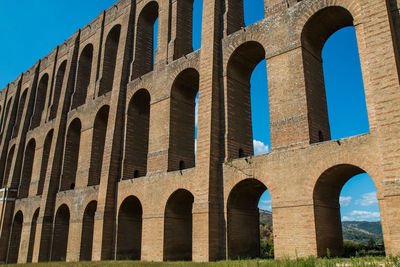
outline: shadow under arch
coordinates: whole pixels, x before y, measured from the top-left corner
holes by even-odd
[[[13,220],[11,233],[7,258],[7,264],[13,263],[17,263],[19,254],[21,237],[23,224],[24,222],[23,215],[22,211],[18,211],[15,215]]]
[[[142,225],[142,221],[143,211],[142,206],[140,201],[137,197],[133,196],[129,196],[124,200],[120,206],[118,216],[117,244],[116,259],[119,260],[140,260],[141,258]]]
[[[228,259],[251,258],[255,258],[260,256],[260,243],[259,220],[259,212],[258,205],[260,198],[267,188],[263,183],[256,179],[252,178],[241,181],[235,185],[228,196],[227,205],[227,237]]]
[[[317,251],[317,256],[326,256],[329,251],[332,256],[340,256],[344,253],[343,246],[342,226],[341,222],[340,205],[339,200],[341,191],[346,182],[355,176],[361,174],[366,173],[366,171],[354,165],[348,164],[340,164],[332,167],[323,172],[319,177],[314,187],[313,194],[314,211]]]
[[[250,92],[251,86],[250,82],[252,74],[256,66],[263,60],[265,60],[265,49],[261,44],[255,41],[248,41],[239,46],[232,54],[229,59],[227,66],[226,87],[227,117],[227,158],[233,159],[253,155],[253,138],[251,114],[251,96]]]
[[[194,200],[193,194],[184,189],[177,189],[169,198],[165,207],[164,222],[164,252],[163,261],[192,261],[192,247],[193,225],[193,217],[192,212]]]

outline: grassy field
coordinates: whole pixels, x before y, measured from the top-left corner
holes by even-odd
[[[49,263],[32,264],[16,265],[7,265],[11,266],[46,267],[87,267],[111,267],[115,266],[122,267],[134,266],[141,267],[156,267],[160,266],[164,267],[181,267],[185,266],[192,267],[257,267],[268,266],[301,267],[324,266],[358,266],[362,267],[366,266],[370,267],[377,266],[393,266],[400,267],[400,258],[386,258],[372,257],[370,258],[339,259],[319,259],[313,258],[293,260],[249,260],[227,261],[204,263],[174,262],[163,263],[145,262],[123,261],[84,262],[74,263],[55,263],[57,262]]]

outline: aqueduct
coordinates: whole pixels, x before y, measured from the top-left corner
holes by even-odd
[[[366,172],[370,174],[377,188],[386,252],[393,255],[400,255],[400,56],[399,0],[264,0],[265,18],[248,27],[244,25],[243,0],[203,0],[203,19],[201,49],[192,51],[192,0],[120,0],[21,75],[0,92],[1,113],[0,156],[1,207],[0,228],[0,262],[21,262],[133,259],[152,261],[175,260],[209,261],[230,258],[257,257],[259,252],[258,199],[267,188],[271,192],[276,257],[291,256],[323,256],[328,249],[338,256],[343,249],[340,223],[339,194],[344,183],[354,175]],[[357,36],[370,128],[370,133],[335,141],[331,140],[322,68],[321,49],[330,35],[345,26],[354,26]],[[257,63],[267,59],[271,141],[271,153],[254,157],[250,109],[250,75]],[[197,152],[194,148],[195,94],[199,94]],[[158,20],[157,51],[153,56],[154,24]]]

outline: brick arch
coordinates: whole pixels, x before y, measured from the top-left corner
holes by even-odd
[[[110,107],[109,105],[105,105],[100,108],[95,117],[93,125],[92,149],[91,152],[90,165],[88,182],[88,186],[96,185],[100,184],[101,172],[103,161],[104,152],[106,136],[108,122],[109,118],[109,113]]]
[[[190,191],[183,189],[178,189],[169,197],[166,203],[164,217],[164,238],[163,261],[192,261],[192,256],[193,217],[192,213],[194,200],[194,196]]]
[[[18,110],[16,120],[13,131],[13,138],[17,137],[21,122],[23,113],[25,106],[28,89],[25,89],[21,95],[20,99],[19,100]]]
[[[168,157],[168,171],[175,171],[195,167],[195,162],[194,140],[195,134],[195,114],[196,96],[199,91],[199,86],[200,74],[196,69],[190,68],[185,69],[176,76],[171,86],[170,105],[170,127]]]
[[[258,179],[251,178],[247,178],[235,184],[229,193],[226,205],[227,217],[227,254],[229,259],[248,258],[260,257],[259,217],[258,203],[262,194],[267,190],[267,186]]]
[[[126,133],[124,154],[123,167],[123,175],[124,179],[131,179],[146,176],[147,172],[147,161],[149,141],[149,134],[151,97],[149,91],[143,88],[135,92],[135,93],[130,99],[126,116]]]
[[[326,8],[331,7],[341,7],[347,10],[352,16],[354,20],[354,25],[356,25],[364,22],[363,19],[363,14],[361,5],[359,4],[359,0],[332,0],[330,1],[310,1],[307,8],[304,8],[301,13],[303,15],[298,19],[295,27],[298,29],[300,34],[302,30],[311,17],[320,11]]]
[[[93,44],[89,43],[84,48],[81,52],[79,57],[75,88],[71,105],[71,110],[75,109],[80,106],[85,104],[89,86],[92,75],[92,63],[94,55],[94,48]]]
[[[30,221],[31,222],[31,226],[29,238],[28,249],[27,261],[28,263],[32,262],[34,245],[35,245],[35,241],[37,222],[39,214],[40,208],[38,207],[35,211]]]
[[[50,111],[49,120],[53,120],[56,117],[60,98],[63,84],[64,84],[66,70],[67,64],[67,60],[64,60],[59,66],[57,72],[54,87],[51,106]]]
[[[224,74],[225,112],[225,127],[227,132],[226,137],[226,158],[231,159],[240,158],[253,155],[253,138],[251,114],[251,97],[250,92],[251,86],[250,82],[251,76],[255,68],[261,61],[265,59],[266,51],[264,47],[260,42],[254,41],[249,41],[240,44],[230,55],[226,65]]]
[[[20,181],[14,181],[14,183],[20,183],[19,184],[18,197],[21,198],[27,198],[29,194],[29,190],[31,182],[32,177],[32,173],[34,162],[36,146],[36,142],[34,138],[32,138],[28,143],[25,148],[23,163],[22,172],[21,174]],[[15,185],[18,186],[17,184]]]
[[[93,236],[94,232],[94,226],[95,214],[97,207],[97,202],[96,200],[92,200],[89,204],[85,205],[85,208],[84,213],[82,217],[82,232],[80,252],[80,260],[89,261],[92,259]]]
[[[9,240],[9,245],[7,259],[7,264],[16,263],[17,263],[19,254],[20,244],[21,239],[22,229],[24,222],[24,216],[21,210],[19,210],[19,211],[15,213],[14,218],[12,223],[10,239]]]
[[[53,139],[54,129],[50,129],[52,130],[49,130],[45,138],[43,146],[43,150],[39,178],[37,190],[37,195],[42,195],[44,187],[48,164],[50,155],[51,147]]]
[[[135,45],[134,52],[135,50],[132,72],[132,80],[142,76],[149,72],[153,71],[153,30],[154,30],[153,26],[156,20],[159,16],[159,5],[158,1],[152,0],[145,3],[139,11],[138,9],[138,15],[136,23]]]
[[[189,69],[193,69],[200,73],[199,68],[200,70],[199,61],[195,60],[187,60],[183,62],[181,63],[183,64],[177,64],[173,71],[169,76],[167,87],[169,91],[169,95],[171,94],[171,90],[174,83],[180,74],[182,74],[185,70]]]
[[[318,178],[313,191],[314,216],[316,237],[317,252],[318,256],[325,256],[328,250],[328,248],[332,256],[340,256],[344,253],[343,242],[341,220],[339,198],[341,190],[346,182],[356,175],[366,173],[366,170],[361,168],[356,165],[348,164],[336,164],[323,172]]]
[[[14,144],[8,151],[6,160],[5,165],[4,171],[2,184],[2,188],[7,187],[8,187],[9,176],[11,175],[11,167],[14,156],[15,150],[16,145]]]
[[[121,24],[116,24],[107,34],[105,45],[103,60],[102,72],[102,76],[100,80],[100,86],[98,96],[101,96],[111,91],[112,91],[114,82],[115,74],[117,59],[117,55],[120,41],[121,29]]]
[[[75,118],[69,125],[67,130],[64,151],[64,159],[60,187],[60,191],[70,190],[75,188],[75,183],[78,167],[79,152],[80,148],[81,131],[82,127],[81,120]]]
[[[59,206],[55,215],[53,235],[53,240],[52,244],[51,257],[50,261],[65,261],[67,256],[67,251],[69,231],[71,214],[71,210],[68,205],[64,204]]]
[[[31,129],[33,129],[39,126],[41,122],[42,114],[44,110],[45,106],[47,90],[48,90],[50,82],[49,74],[45,73],[41,77],[37,87],[35,99],[34,110],[31,120],[30,130]]]
[[[154,93],[152,82],[152,81],[148,79],[143,79],[145,80],[137,80],[137,83],[130,89],[128,89],[127,96],[127,102],[125,103],[130,103],[133,97],[139,90],[143,89],[147,90],[150,95],[151,99],[154,101],[155,98]],[[128,111],[129,106],[127,104],[125,112],[127,113]]]
[[[142,223],[143,213],[143,208],[141,202],[136,196],[130,195],[123,200],[118,209],[118,215],[117,219],[118,223],[117,228],[117,247],[116,256],[117,260],[141,260]]]
[[[350,165],[355,166],[363,170],[364,172],[369,174],[375,185],[377,190],[378,199],[383,196],[383,190],[381,181],[381,177],[379,165],[365,157],[361,155],[354,154],[348,153],[343,153],[335,156],[330,155],[325,158],[320,160],[319,162],[315,162],[310,170],[310,174],[304,186],[305,197],[311,199],[313,198],[314,189],[317,184],[318,180],[324,172],[335,166],[342,165]]]

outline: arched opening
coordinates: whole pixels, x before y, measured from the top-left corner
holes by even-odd
[[[91,159],[89,173],[88,186],[96,185],[100,184],[101,171],[102,167],[104,151],[108,119],[109,111],[109,107],[110,106],[106,105],[99,110],[96,116],[94,124],[92,143]]]
[[[83,217],[82,230],[81,244],[80,253],[80,260],[83,261],[91,261],[92,257],[93,238],[94,228],[94,218],[97,207],[97,201],[93,201],[88,204],[88,205],[85,210]]]
[[[79,119],[74,119],[71,123],[68,129],[65,145],[63,172],[61,178],[60,191],[64,191],[74,189],[70,187],[75,187],[75,183],[78,165],[79,153],[80,143],[81,127],[81,123]]]
[[[105,45],[104,59],[103,64],[103,71],[98,95],[101,96],[111,91],[113,87],[114,77],[116,65],[117,55],[120,37],[121,25],[116,25],[110,32],[107,37]]]
[[[353,24],[353,18],[349,11],[339,6],[324,8],[312,16],[305,25],[301,37],[308,112],[310,139],[310,143],[315,143],[321,140],[321,132],[323,137],[322,141],[331,140],[331,136],[341,138],[360,133],[358,123],[359,117],[355,120],[352,114],[355,107],[362,110],[357,116],[361,116],[361,121],[363,121],[362,132],[369,131],[368,126],[366,110],[365,99],[357,47]],[[347,127],[354,123],[358,129],[354,132],[345,130],[343,126]],[[351,104],[347,105],[341,102],[348,97]],[[331,121],[335,129],[331,132],[330,125]],[[340,107],[335,103],[335,99],[339,100]],[[346,64],[343,60],[343,58],[350,59]],[[340,43],[340,50],[334,43]],[[338,120],[336,116],[338,114],[342,115]],[[339,88],[344,86],[343,91]],[[357,97],[354,97],[355,90]],[[346,106],[350,108],[342,108]],[[332,36],[331,40],[327,41]],[[326,50],[324,47],[326,43]]]
[[[31,122],[30,129],[33,129],[39,126],[41,122],[42,114],[43,111],[45,106],[46,96],[48,86],[49,78],[48,74],[44,74],[41,79],[37,88],[35,102],[35,106],[34,111]]]
[[[240,182],[233,188],[228,197],[227,204],[227,225],[228,257],[230,259],[256,258],[260,256],[261,249],[260,242],[260,212],[258,207],[262,195],[266,192],[267,188],[263,183],[255,179],[247,179]],[[272,226],[272,214],[270,214],[271,217],[270,222]]]
[[[35,212],[32,219],[31,225],[31,229],[29,238],[28,249],[27,259],[27,263],[31,263],[32,262],[34,243],[35,245],[35,237],[36,233],[37,221],[39,214],[39,207]]]
[[[21,237],[23,222],[23,215],[21,211],[18,211],[14,217],[11,233],[9,247],[7,260],[7,264],[16,263],[17,263],[19,254],[20,245]]]
[[[130,179],[134,177],[139,177],[147,175],[147,158],[148,154],[149,132],[150,108],[150,95],[146,89],[141,89],[135,93],[130,102],[128,107],[127,116],[126,141],[125,146],[124,173],[124,179]]]
[[[53,238],[51,254],[51,258],[50,261],[66,261],[69,230],[70,216],[70,212],[68,207],[64,203],[57,211],[54,224]]]
[[[25,105],[25,104],[27,93],[28,90],[26,89],[22,94],[19,101],[17,116],[15,125],[14,126],[13,133],[12,137],[14,138],[17,137],[19,129],[20,124],[22,117]]]
[[[15,147],[15,145],[13,145],[8,154],[6,164],[4,171],[3,182],[2,184],[2,188],[6,188],[8,186],[8,182],[10,173],[11,167],[13,160],[14,153]]]
[[[159,7],[157,1],[150,1],[142,10],[138,18],[137,24],[136,41],[135,53],[132,79],[135,79],[153,70],[154,58],[154,47],[156,43],[154,33],[157,27],[156,22],[158,18]]]
[[[251,41],[243,44],[236,49],[229,60],[227,65],[226,88],[226,100],[227,104],[226,127],[228,129],[226,138],[227,146],[226,157],[232,159],[254,155],[254,147],[258,144],[254,141],[262,142],[259,140],[253,140],[253,125],[256,133],[263,141],[268,139],[268,112],[265,107],[268,105],[268,95],[265,90],[266,84],[258,84],[258,81],[266,82],[266,74],[265,51],[263,47],[257,42]],[[252,75],[255,69],[259,65],[256,72],[259,72],[258,79],[252,80]],[[252,97],[257,105],[258,109],[252,109]],[[262,110],[262,116],[253,116]],[[258,122],[255,124],[252,123],[253,119]],[[251,81],[255,86],[252,87]],[[257,123],[263,121],[264,123]],[[254,91],[252,95],[251,91]]]
[[[71,110],[76,108],[84,104],[85,104],[87,93],[91,78],[91,74],[93,54],[93,44],[88,44],[82,51],[79,59],[77,76],[74,94],[73,95],[73,99],[71,107]]]
[[[196,109],[196,96],[199,90],[199,73],[194,69],[190,68],[185,70],[178,75],[173,84],[171,89],[170,108],[170,135],[169,144],[168,167],[169,172],[170,171],[180,170],[180,162],[184,162],[185,168],[191,168],[195,166],[195,129],[196,125],[195,121]]]
[[[138,198],[134,196],[130,196],[123,201],[120,207],[118,215],[117,252],[117,260],[140,260],[141,258],[142,225],[142,206]]]
[[[344,185],[351,179],[356,176],[366,172],[357,166],[346,164],[341,164],[330,168],[320,175],[313,190],[314,207],[316,234],[317,250],[318,256],[326,256],[328,252],[332,256],[344,256],[343,235],[340,207],[340,200],[343,206],[346,206],[345,201],[349,201],[348,196],[344,196],[340,199],[340,194]],[[357,211],[354,215],[365,214],[365,211],[358,214]],[[374,199],[377,204],[376,194],[375,192]],[[358,189],[358,190],[365,185],[361,184]]]
[[[229,35],[260,20],[264,18],[264,0],[255,0],[250,1],[238,0],[226,0],[225,22],[225,26],[226,34]]]
[[[171,41],[170,45],[172,45],[174,49],[173,54],[174,56],[173,61],[192,52],[194,45],[194,38],[197,38],[197,42],[199,41],[197,29],[199,22],[195,22],[194,19],[200,19],[200,25],[201,23],[201,17],[197,14],[201,8],[198,3],[194,3],[197,1],[191,0],[184,0],[180,1],[170,1],[171,8],[173,13],[170,17],[172,26],[171,37]],[[194,34],[196,30],[196,37]],[[202,2],[201,0],[196,2]]]
[[[57,72],[55,84],[54,89],[53,103],[52,104],[50,110],[49,120],[53,120],[56,116],[60,97],[63,84],[66,70],[67,61],[65,60],[60,66]]]
[[[53,136],[53,130],[51,130],[46,136],[43,148],[42,158],[39,179],[37,191],[37,195],[42,195],[46,176],[49,158],[51,147]]]
[[[168,200],[165,208],[164,229],[164,255],[163,257],[164,261],[192,261],[192,247],[193,225],[193,219],[192,212],[194,197],[189,191],[183,189],[179,189],[172,194]]]
[[[4,132],[5,125],[8,124],[5,122],[9,121],[8,116],[12,103],[12,97],[7,103],[6,109],[5,112],[5,116],[3,117],[2,126],[2,132]]]
[[[27,198],[29,194],[29,190],[32,176],[32,172],[34,161],[35,151],[36,147],[36,143],[34,139],[31,139],[25,149],[22,172],[21,180],[19,185],[18,196],[20,199],[25,198]]]

